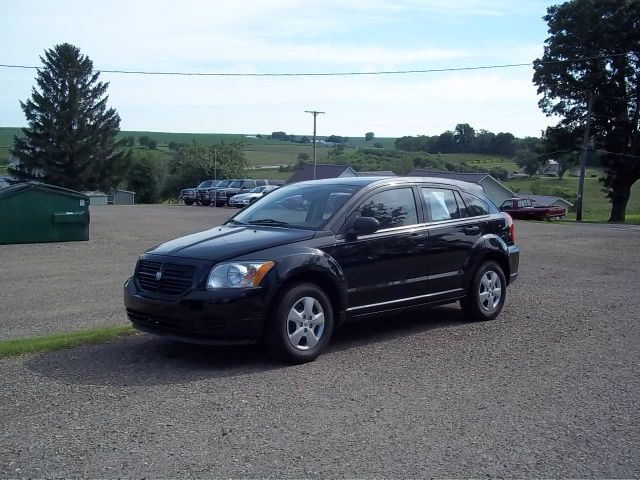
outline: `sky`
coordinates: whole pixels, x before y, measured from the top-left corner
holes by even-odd
[[[309,73],[423,70],[528,63],[542,56],[548,29],[542,17],[553,2],[533,0],[239,0],[184,0],[74,1],[1,0],[0,13],[0,64],[40,66],[44,51],[65,42],[78,46],[93,62],[95,69],[203,73]],[[122,130],[181,132],[268,134],[276,130],[303,136],[313,132],[313,117],[304,110],[325,111],[317,119],[317,135],[363,136],[371,130],[378,137],[438,134],[460,123],[495,132],[510,132],[517,136],[538,136],[545,127],[558,122],[540,112],[531,66],[480,70],[380,75],[268,77],[162,76],[102,73],[100,79],[108,82],[109,105],[119,112]],[[30,97],[36,71],[0,67],[0,126],[15,127],[27,124],[19,103]]]

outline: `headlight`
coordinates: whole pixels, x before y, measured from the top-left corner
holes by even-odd
[[[221,288],[246,288],[257,287],[267,273],[276,264],[272,261],[258,261],[254,262],[240,262],[222,263],[212,268],[209,274],[207,282],[207,289],[210,290]]]

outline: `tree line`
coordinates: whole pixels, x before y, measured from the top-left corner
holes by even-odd
[[[455,130],[448,130],[438,135],[430,136],[423,135],[417,136],[406,136],[396,139],[394,143],[397,149],[408,151],[433,153],[469,153],[490,154],[512,156],[519,147],[521,140],[510,133],[501,132],[497,134],[484,130],[477,131],[467,123],[456,125]]]

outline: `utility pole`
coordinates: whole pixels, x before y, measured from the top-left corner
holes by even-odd
[[[313,114],[314,119],[313,126],[313,178],[315,181],[316,177],[316,118],[318,114],[323,114],[326,112],[316,111],[305,111],[305,113],[308,113]]]
[[[578,191],[576,215],[576,221],[581,222],[582,220],[583,207],[584,187],[586,164],[589,149],[590,135],[590,131],[594,98],[591,92],[589,96],[587,114],[586,125],[583,137],[581,157],[580,160],[580,171]]]

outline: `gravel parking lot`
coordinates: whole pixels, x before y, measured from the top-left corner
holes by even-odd
[[[634,256],[640,246],[639,228],[517,222],[516,233],[522,252],[519,281],[508,291],[507,307],[495,322],[468,323],[455,305],[351,324],[336,333],[329,351],[312,364],[290,367],[271,362],[257,347],[215,348],[185,346],[142,335],[93,346],[0,360],[0,477],[141,477],[214,476],[237,477],[640,477],[639,366],[640,264]],[[82,243],[0,246],[0,339],[94,326],[127,324],[121,301],[121,286],[142,251],[155,243],[216,224],[234,210],[175,206],[140,206],[92,208],[92,240]]]

